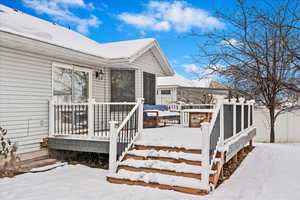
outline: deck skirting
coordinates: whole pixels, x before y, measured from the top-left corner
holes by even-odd
[[[76,151],[85,152],[104,153],[109,153],[109,141],[89,140],[84,140],[68,138],[69,139],[63,138],[51,138],[50,136],[48,143],[48,147],[49,149],[62,150]]]

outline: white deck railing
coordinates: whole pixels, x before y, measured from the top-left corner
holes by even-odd
[[[95,138],[95,137],[109,140],[110,126],[109,121],[116,121],[120,123],[124,121],[131,111],[139,103],[135,102],[96,102],[93,100],[91,100],[87,103],[58,103],[54,101],[49,101],[49,136],[63,136],[84,137]]]
[[[117,166],[117,161],[121,160],[143,129],[143,98],[139,98],[136,102],[109,102],[99,103],[91,100],[87,103],[59,103],[52,101],[49,102],[49,137],[60,137],[86,139],[102,139],[110,142],[109,153],[109,166],[111,171],[115,171]],[[119,154],[119,159],[116,158]]]
[[[213,165],[216,160],[217,151],[221,152],[225,151],[226,144],[240,136],[244,133],[250,131],[254,126],[253,122],[254,120],[254,101],[252,100],[247,102],[241,97],[238,103],[234,99],[230,101],[226,100],[219,100],[215,108],[213,113],[211,123],[202,123],[202,151],[203,161],[202,166],[204,170],[202,181],[209,187],[209,175],[211,174]]]

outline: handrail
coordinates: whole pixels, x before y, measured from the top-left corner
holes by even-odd
[[[137,109],[139,106],[139,105],[137,102],[136,104],[128,114],[127,116],[120,125],[118,129],[117,130],[118,134],[122,129],[123,127],[124,129],[124,127],[128,121],[129,121],[131,117]]]
[[[119,163],[124,157],[133,144],[136,139],[142,131],[143,123],[143,99],[139,98],[137,102],[124,119],[118,127],[114,126],[118,123],[115,121],[111,121],[110,124],[110,142],[109,165],[109,169],[111,172],[115,172]],[[116,156],[119,155],[119,157]]]

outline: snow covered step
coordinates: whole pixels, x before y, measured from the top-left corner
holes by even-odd
[[[158,160],[170,162],[175,163],[184,163],[192,165],[196,165],[200,166],[201,164],[201,155],[197,154],[187,153],[181,152],[167,151],[159,150],[161,151],[151,150],[130,150],[125,157],[124,160],[129,159],[148,160]]]
[[[201,174],[201,166],[189,165],[182,163],[173,163],[156,160],[139,160],[130,159],[123,161],[119,164],[125,166],[129,166],[139,168],[148,168],[166,170],[178,172],[189,173]]]
[[[123,161],[122,161],[118,167],[119,170],[124,169],[129,171],[142,172],[153,173],[157,173],[176,176],[187,177],[192,178],[201,179],[201,166],[192,165],[188,165],[183,163],[173,163],[156,160],[138,160],[131,159]]]
[[[139,145],[135,144],[133,147],[133,149],[138,150],[151,150],[162,151],[177,152],[190,153],[197,154],[201,154],[201,149],[190,149],[174,147],[162,146],[151,146]]]
[[[144,186],[155,187],[162,189],[174,190],[191,194],[196,194],[200,195],[207,194],[207,188],[205,188],[200,180],[192,178],[181,177],[161,174],[157,173],[134,172],[129,171],[125,170],[119,170],[118,174],[113,174],[107,177],[108,182],[123,184],[136,185]]]

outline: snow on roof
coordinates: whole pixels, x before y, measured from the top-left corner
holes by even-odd
[[[193,87],[193,82],[192,84],[191,80],[187,79],[184,77],[176,73],[174,76],[157,77],[157,85],[160,86],[176,86],[189,87]]]
[[[155,39],[151,38],[147,38],[145,39],[131,40],[125,41],[100,44],[99,50],[100,49],[103,56],[111,58],[123,58],[130,57],[137,53],[140,50],[146,47],[155,41]]]
[[[96,42],[76,32],[61,26],[32,16],[2,5],[0,5],[0,30],[31,38],[52,44],[68,48],[90,54],[102,57],[98,49],[99,44]]]
[[[181,75],[177,74],[173,75],[175,76],[157,77],[157,85],[160,86],[170,86],[189,87],[198,87],[207,88],[210,86],[211,80],[210,78],[206,78],[199,80],[190,80],[186,78]]]
[[[0,4],[0,30],[11,33],[23,36],[48,43],[56,45],[78,51],[92,55],[105,58],[113,58],[111,59],[120,58],[128,58],[149,45],[156,40],[151,38],[147,39],[143,39],[127,41],[117,42],[101,44],[86,37],[74,31],[54,23],[49,22],[13,9]]]

